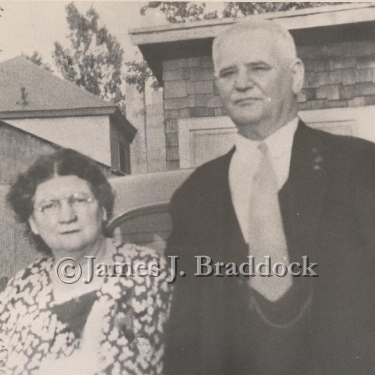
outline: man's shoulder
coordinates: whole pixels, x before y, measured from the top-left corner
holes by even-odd
[[[233,148],[229,152],[219,157],[209,161],[196,168],[194,172],[189,177],[177,190],[174,195],[174,198],[189,195],[191,196],[200,195],[221,183],[228,178],[228,172],[230,161],[235,149]]]
[[[307,130],[307,136],[315,139],[317,144],[322,148],[326,155],[330,157],[331,160],[340,163],[350,160],[369,159],[375,161],[375,143],[356,137],[344,135],[340,135],[329,133],[325,131],[314,129],[309,127],[305,127]]]
[[[375,150],[375,143],[368,141],[364,139],[352,136],[344,135],[333,134],[328,132],[311,128],[307,128],[323,142],[334,147],[350,151],[355,150],[359,151],[362,150],[366,151],[369,150]]]

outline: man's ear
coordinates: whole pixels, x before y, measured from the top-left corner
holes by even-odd
[[[292,72],[292,90],[295,95],[297,95],[302,89],[304,82],[304,66],[303,62],[299,59],[295,59],[292,64],[291,68]]]
[[[39,231],[35,222],[34,218],[31,216],[28,220],[28,222],[32,231],[35,235],[39,235]]]

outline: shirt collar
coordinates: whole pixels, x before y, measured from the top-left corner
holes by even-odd
[[[267,144],[271,153],[272,158],[281,158],[287,151],[291,152],[293,143],[294,135],[297,129],[299,120],[297,116],[295,118],[285,125],[280,128],[263,141]],[[241,156],[247,158],[257,152],[257,148],[261,141],[256,141],[246,138],[238,133],[237,132],[235,141],[236,151]]]

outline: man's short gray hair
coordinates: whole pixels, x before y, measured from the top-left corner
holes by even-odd
[[[229,27],[222,32],[214,39],[212,51],[214,65],[217,58],[218,50],[219,45],[221,44],[223,40],[231,36],[231,34],[235,37],[237,37],[243,33],[251,31],[265,31],[270,33],[275,36],[275,38],[280,46],[280,48],[287,57],[293,59],[297,57],[296,49],[293,37],[292,36],[289,31],[279,24],[275,22],[268,20],[255,20],[245,19],[247,20],[242,20]]]

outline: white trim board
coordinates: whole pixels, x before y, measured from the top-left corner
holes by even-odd
[[[375,106],[366,106],[368,107],[340,108],[304,111],[299,112],[300,118],[311,127],[337,134],[349,135],[365,139],[375,143]],[[191,139],[194,132],[210,131],[221,130],[229,133],[236,132],[236,128],[234,124],[228,116],[218,116],[216,117],[188,118],[178,119],[179,139],[180,168],[187,168],[194,167],[192,157]]]

